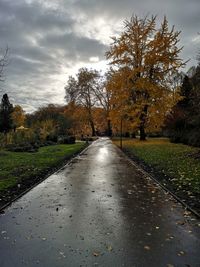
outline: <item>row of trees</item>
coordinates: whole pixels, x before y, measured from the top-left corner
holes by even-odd
[[[67,106],[48,105],[39,109],[34,113],[25,115],[20,106],[14,107],[10,104],[6,93],[3,97],[0,109],[0,131],[5,133],[21,125],[33,129],[43,139],[55,139],[61,135],[90,135],[103,134],[107,135],[118,134],[122,131],[131,133],[140,132],[140,140],[145,140],[147,132],[161,132],[165,123],[165,129],[173,140],[195,144],[195,142],[186,141],[186,131],[188,134],[188,138],[194,135],[195,129],[199,128],[199,115],[197,111],[199,107],[199,66],[194,75],[183,80],[179,72],[181,67],[186,65],[180,57],[181,47],[179,47],[179,38],[180,32],[176,31],[174,27],[169,28],[166,16],[158,27],[155,16],[140,19],[134,15],[130,21],[125,21],[124,30],[118,37],[114,37],[106,56],[111,67],[108,72],[103,75],[96,70],[81,68],[75,77],[70,76],[65,87]]]
[[[33,147],[48,144],[52,144],[58,142],[63,142],[68,143],[76,140],[68,137],[72,134],[72,117],[66,115],[67,110],[67,106],[58,106],[51,104],[47,106],[39,108],[36,112],[27,115],[19,105],[13,106],[10,102],[7,94],[4,94],[0,105],[0,146],[7,146],[12,149],[19,145],[25,149],[33,151],[32,150]],[[60,136],[60,141],[58,140]],[[18,146],[17,149],[18,152]]]
[[[176,103],[179,98],[178,89],[174,87],[174,78],[177,76],[179,69],[185,65],[179,55],[182,48],[178,47],[180,32],[175,31],[174,27],[169,29],[168,22],[165,16],[159,28],[156,25],[156,17],[154,16],[141,19],[134,15],[130,21],[125,21],[125,25],[124,30],[119,37],[114,37],[109,50],[106,55],[111,67],[108,73],[103,78],[96,70],[80,69],[76,77],[70,77],[65,88],[66,92],[66,99],[68,104],[76,108],[84,107],[87,115],[87,120],[91,127],[93,136],[95,133],[95,125],[92,111],[94,107],[101,107],[104,112],[105,119],[107,120],[107,133],[111,135],[111,122],[114,130],[119,132],[119,125],[123,123],[125,128],[134,131],[140,130],[140,139],[145,140],[147,130],[155,131],[159,131],[164,121],[165,116]]]

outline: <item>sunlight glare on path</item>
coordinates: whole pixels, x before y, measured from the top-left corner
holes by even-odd
[[[98,153],[96,157],[97,160],[101,162],[106,161],[109,154],[108,152],[108,148],[106,147],[101,147],[98,152]]]

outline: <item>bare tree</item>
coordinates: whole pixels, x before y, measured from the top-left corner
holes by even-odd
[[[94,70],[89,70],[86,68],[81,68],[75,78],[74,79],[71,75],[69,78],[66,86],[65,87],[66,94],[65,99],[66,99],[68,103],[74,103],[74,104],[83,106],[86,110],[87,114],[87,119],[91,127],[93,137],[95,134],[95,127],[94,120],[92,112],[92,109],[95,105],[97,101],[95,93],[95,91],[98,85],[99,74],[98,71]]]
[[[109,90],[109,83],[112,75],[111,74],[112,71],[110,69],[105,75],[105,77],[98,81],[98,85],[96,87],[94,91],[94,93],[99,103],[99,104],[103,109],[104,110],[107,121],[107,130],[106,134],[109,136],[113,135],[112,134],[112,129],[110,117],[111,103],[111,98],[112,92],[113,91]]]

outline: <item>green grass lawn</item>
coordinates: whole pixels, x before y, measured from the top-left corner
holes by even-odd
[[[59,166],[66,160],[73,156],[76,153],[82,150],[86,146],[84,142],[80,142],[75,144],[69,145],[55,145],[51,146],[41,147],[38,152],[33,153],[25,152],[9,152],[4,150],[0,150],[0,194],[12,187],[16,186],[25,180],[30,179],[37,176],[47,174],[51,170]]]
[[[140,141],[136,139],[127,139],[123,140],[123,149],[130,155],[134,155],[141,160],[146,164],[151,167],[155,170],[163,174],[168,176],[171,184],[178,190],[182,190],[186,191],[186,194],[192,196],[192,194],[200,194],[200,157],[195,158],[200,149],[181,144],[170,143],[168,139],[162,138],[151,138],[146,141]],[[119,140],[113,140],[114,143],[119,146]]]

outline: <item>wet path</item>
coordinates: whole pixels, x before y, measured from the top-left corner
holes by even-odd
[[[70,164],[55,174],[51,176],[20,199],[7,209],[4,214],[0,215],[0,267],[21,267],[26,266],[31,267],[35,266],[46,267],[97,266],[110,267],[114,266],[139,267],[200,267],[200,236],[198,222],[187,214],[180,205],[165,193],[128,161],[108,139],[100,139],[91,145],[88,150]]]

